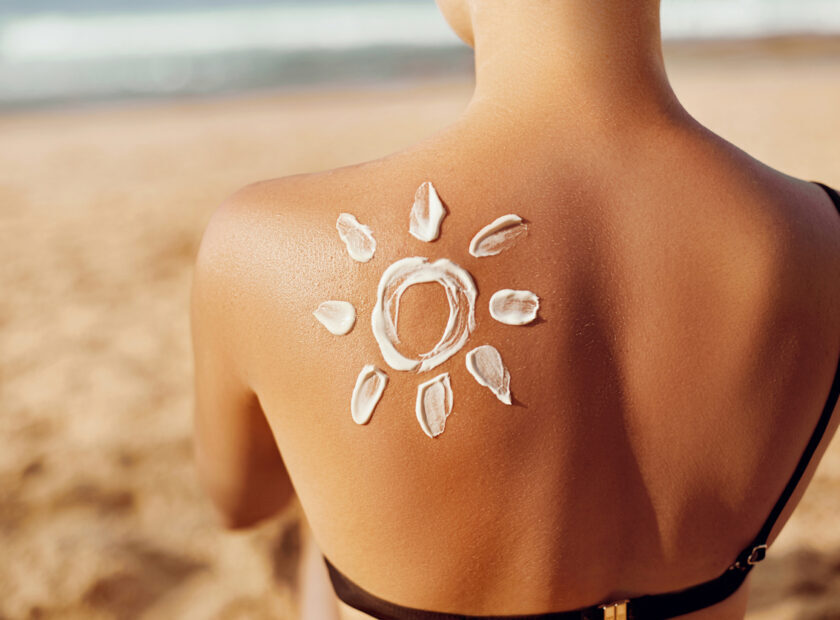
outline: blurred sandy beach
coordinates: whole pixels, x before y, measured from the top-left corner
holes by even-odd
[[[296,568],[302,535],[298,508],[250,533],[224,533],[198,487],[191,463],[191,367],[188,312],[191,265],[203,228],[217,203],[238,188],[256,180],[336,167],[382,156],[427,136],[454,120],[469,100],[472,83],[464,78],[245,96],[12,113],[0,118],[0,618],[74,618],[295,619]],[[684,104],[701,122],[764,162],[787,173],[840,187],[840,39],[787,38],[751,42],[672,44],[667,51],[672,81]],[[755,571],[750,620],[840,618],[840,436],[832,444],[806,496],[764,564]]]

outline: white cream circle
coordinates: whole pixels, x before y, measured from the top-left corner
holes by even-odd
[[[386,363],[395,370],[422,372],[436,367],[454,355],[464,346],[475,327],[475,303],[477,291],[474,281],[468,272],[448,259],[440,259],[431,264],[425,257],[410,257],[396,261],[385,270],[378,285],[377,300],[371,316],[372,330]],[[437,281],[444,288],[450,308],[449,317],[442,337],[432,350],[422,354],[416,359],[406,357],[397,350],[396,346],[400,342],[397,333],[397,323],[400,300],[404,291],[412,285]]]

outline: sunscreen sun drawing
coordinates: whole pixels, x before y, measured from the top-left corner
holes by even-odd
[[[445,257],[432,261],[425,257],[408,257],[397,260],[385,269],[378,284],[375,303],[371,316],[371,328],[385,363],[394,371],[423,373],[434,369],[458,353],[467,343],[476,327],[475,310],[478,294],[474,280],[467,270]],[[449,307],[449,316],[442,336],[432,350],[410,358],[400,352],[397,325],[401,296],[410,286],[424,283],[437,283],[444,289]],[[445,372],[418,384],[414,415],[426,436],[434,438],[444,432],[447,419],[452,412],[454,398],[449,373]],[[465,360],[467,370],[480,385],[486,387],[504,404],[511,405],[510,374],[496,348],[487,343],[468,351]],[[432,183],[427,181],[418,188],[409,215],[409,233],[420,241],[432,243],[439,239],[441,223],[448,213]],[[528,227],[518,215],[510,214],[498,218],[478,231],[470,242],[469,253],[476,258],[493,257],[508,249],[527,234]],[[355,423],[363,425],[369,422],[388,384],[388,374],[373,364],[366,364],[359,374],[350,399],[351,418]],[[495,320],[508,325],[526,325],[536,320],[540,301],[532,291],[503,289],[494,293],[489,300],[490,315]],[[357,262],[366,263],[374,257],[377,243],[372,230],[350,213],[340,213],[335,227],[350,257]],[[312,314],[332,335],[341,336],[350,333],[356,321],[356,309],[350,302],[331,300],[321,303]]]

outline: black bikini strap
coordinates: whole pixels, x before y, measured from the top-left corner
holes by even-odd
[[[603,614],[588,610],[581,610],[529,616],[470,616],[417,609],[395,604],[380,598],[366,591],[343,574],[324,556],[324,560],[327,567],[332,584],[338,598],[352,607],[380,620],[468,620],[476,618],[483,620],[509,620],[513,618],[521,620],[603,620]]]
[[[644,596],[607,605],[598,605],[570,611],[525,615],[491,616],[472,616],[424,610],[402,606],[382,599],[364,590],[339,571],[325,556],[324,559],[337,597],[350,606],[380,620],[602,620],[606,619],[649,620],[665,620],[711,606],[731,596],[744,582],[749,571],[729,570],[716,579],[678,592]]]
[[[751,544],[741,552],[732,567],[736,568],[750,566],[763,559],[766,555],[767,543],[771,531],[792,495],[805,472],[824,435],[829,423],[831,416],[840,395],[840,362],[839,360],[828,398],[816,427],[791,477],[760,531]],[[823,184],[814,182],[826,192],[840,214],[840,195],[833,189]]]
[[[749,567],[765,558],[768,539],[772,529],[794,492],[812,459],[826,431],[833,411],[840,397],[840,360],[839,360],[827,401],[818,422],[802,455],[791,477],[759,533],[750,545],[741,552],[732,568],[742,568]],[[840,203],[837,208],[840,212]]]
[[[828,195],[834,204],[840,214],[840,195],[837,191],[832,188],[828,186],[818,182],[814,182],[814,184],[822,188]]]

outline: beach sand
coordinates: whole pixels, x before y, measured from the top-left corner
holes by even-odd
[[[455,119],[470,97],[471,79],[463,79],[217,99],[91,107],[0,115],[0,618],[295,618],[296,566],[302,542],[299,509],[247,533],[220,531],[211,507],[198,488],[191,462],[191,366],[187,309],[192,262],[203,228],[216,204],[240,186],[256,180],[335,167],[384,155],[423,138]],[[669,66],[678,95],[699,120],[768,164],[794,175],[840,185],[840,47],[836,40],[803,39],[744,44],[685,45],[669,49]],[[809,491],[766,562],[755,573],[750,619],[840,618],[840,436],[830,448]]]

